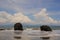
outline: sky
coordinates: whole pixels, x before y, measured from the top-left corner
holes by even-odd
[[[16,23],[19,22],[24,23],[37,24],[49,24],[60,25],[60,0],[0,0],[0,24],[12,23]]]

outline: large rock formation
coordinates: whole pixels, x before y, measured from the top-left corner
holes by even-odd
[[[52,31],[52,30],[49,26],[45,25],[43,25],[40,27],[41,31]]]
[[[23,27],[21,23],[16,23],[14,26],[14,30],[19,30],[23,31]]]

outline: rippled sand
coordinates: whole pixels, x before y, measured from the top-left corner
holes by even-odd
[[[60,40],[60,30],[55,30],[52,32],[42,32],[39,30],[28,30],[20,31],[8,30],[3,30],[5,31],[0,31],[0,40]]]

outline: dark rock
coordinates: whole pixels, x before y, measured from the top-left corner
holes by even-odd
[[[19,30],[23,31],[23,27],[21,23],[16,23],[14,26],[14,30]]]
[[[52,30],[49,26],[45,25],[43,25],[40,27],[41,31],[52,31]]]
[[[0,31],[4,30],[6,29],[2,29],[1,27]]]

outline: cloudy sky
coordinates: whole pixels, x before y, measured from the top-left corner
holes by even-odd
[[[38,24],[58,24],[56,25],[60,24],[60,0],[0,0],[0,24],[7,23],[13,23],[20,22],[25,23]]]

